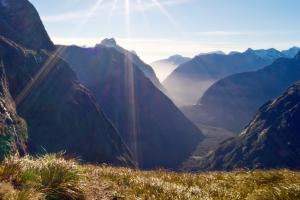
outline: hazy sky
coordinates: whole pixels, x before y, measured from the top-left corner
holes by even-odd
[[[104,38],[115,37],[120,45],[131,50],[134,49],[146,63],[178,53],[187,56],[193,56],[202,52],[217,50],[222,50],[226,52],[233,50],[238,50],[242,51],[249,47],[256,48],[268,48],[272,47],[283,49],[293,46],[300,46],[300,0],[294,0],[47,0],[29,0],[36,6],[53,41],[60,44],[73,44],[93,46]]]

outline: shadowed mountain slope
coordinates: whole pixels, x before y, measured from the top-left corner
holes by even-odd
[[[65,150],[67,154],[81,157],[83,160],[93,162],[106,162],[114,164],[125,164],[128,160],[130,164],[130,154],[125,146],[124,146],[120,137],[114,128],[99,109],[88,90],[77,81],[75,73],[69,68],[68,64],[55,55],[42,51],[34,51],[25,49],[12,42],[4,38],[0,38],[0,55],[3,59],[3,62],[9,84],[10,91],[17,104],[17,111],[26,121],[28,125],[29,139],[28,143],[30,153],[39,153],[64,151]]]
[[[300,137],[299,133],[300,127],[300,82],[292,86],[281,96],[273,101],[269,102],[260,108],[258,112],[253,119],[240,135],[234,138],[228,140],[222,143],[219,148],[201,161],[198,167],[198,170],[230,170],[240,168],[247,168],[254,169],[261,168],[265,169],[276,168],[281,168],[300,169]]]
[[[78,81],[76,76],[67,63],[60,58],[55,54],[48,51],[54,49],[54,47],[45,30],[36,11],[30,3],[26,0],[17,0],[7,1],[3,0],[0,7],[1,21],[5,26],[0,27],[0,57],[6,76],[10,93],[16,104],[18,114],[25,119],[28,125],[28,149],[30,154],[65,151],[68,155],[80,157],[84,161],[100,163],[107,163],[119,165],[133,165],[131,154],[119,135],[116,130],[101,111],[90,92],[82,85]]]
[[[73,46],[62,48],[60,53],[64,59],[66,59],[77,73],[79,78],[93,93],[99,105],[103,108],[105,113],[117,128],[139,162],[140,167],[145,168],[154,168],[158,167],[175,168],[192,153],[203,136],[197,127],[191,123],[165,95],[158,89],[154,85],[144,74],[136,64],[127,56],[112,48],[108,48],[104,45],[100,45],[95,48],[82,48]]]

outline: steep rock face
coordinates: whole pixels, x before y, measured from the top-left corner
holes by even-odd
[[[260,106],[266,102],[275,98],[283,92],[289,86],[299,80],[300,80],[300,61],[296,59],[281,58],[274,62],[273,64],[255,72],[250,72],[233,75],[223,79],[217,82],[207,90],[196,106],[188,107],[183,109],[185,114],[187,115],[197,123],[202,123],[225,128],[239,133],[247,124]]]
[[[203,136],[197,127],[192,124],[160,90],[156,88],[153,84],[130,58],[112,48],[108,48],[104,46],[99,46],[96,48],[82,48],[74,46],[62,48],[60,53],[64,59],[66,59],[77,73],[80,80],[93,92],[99,105],[103,108],[105,113],[117,128],[139,162],[140,168],[154,168],[158,167],[175,168],[179,166],[192,152]]]
[[[66,151],[67,154],[81,157],[85,161],[102,163],[103,162],[120,165],[128,165],[132,164],[129,151],[114,128],[99,109],[86,88],[79,84],[74,73],[65,62],[55,55],[44,51],[36,51],[25,49],[12,41],[0,36],[0,56],[3,60],[3,63],[9,84],[9,89],[17,105],[17,112],[27,121],[29,139],[28,144],[29,152],[34,154],[38,153]]]
[[[242,72],[253,71],[259,69],[272,63],[274,60],[269,57],[265,58],[257,55],[256,51],[250,49],[243,53],[237,53],[228,55],[216,54],[217,53],[197,56],[188,62],[181,65],[174,71],[167,78],[163,83],[164,86],[168,92],[174,99],[176,103],[180,106],[194,105],[197,101],[204,93],[207,89],[217,81],[229,75]]]
[[[4,68],[2,60],[0,58],[0,160],[3,160],[5,156],[17,154],[22,155],[26,154],[27,152],[26,146],[27,142],[27,129],[25,121],[17,115],[14,102],[9,93],[5,76]]]
[[[300,169],[300,136],[299,132],[300,128],[300,84],[299,82],[292,86],[281,96],[275,100],[268,103],[262,106],[251,122],[240,135],[232,139],[226,141],[215,151],[202,160],[199,165],[198,170],[230,170],[238,168],[247,168],[254,169],[261,168],[265,169],[276,168],[281,168]]]
[[[26,0],[1,0],[0,5],[0,34],[20,44],[25,47],[33,49],[41,49],[54,50],[55,48],[46,31],[44,27],[36,10],[32,4]]]

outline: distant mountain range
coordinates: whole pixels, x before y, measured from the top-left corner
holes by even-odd
[[[222,143],[219,148],[200,161],[198,167],[192,170],[230,170],[243,168],[252,169],[270,169],[279,168],[300,169],[300,133],[299,135],[300,125],[299,121],[300,117],[300,84],[299,82],[292,86],[281,96],[274,100],[269,102],[262,106],[247,127],[242,132],[239,136],[228,140]]]
[[[193,106],[188,106],[182,109],[186,115],[196,123],[201,123],[208,124],[213,126],[222,127],[235,132],[238,132],[245,127],[259,107],[266,102],[275,98],[283,92],[286,88],[300,79],[300,63],[299,59],[280,58],[270,65],[260,70],[253,72],[247,72],[233,75],[222,79],[209,88],[198,102],[198,104]]]
[[[0,61],[2,71],[2,96],[3,108],[1,119],[7,119],[1,122],[1,126],[16,129],[8,131],[6,136],[0,138],[0,144],[11,143],[13,148],[12,154],[17,149],[22,153],[39,154],[65,151],[68,156],[80,157],[83,161],[128,166],[134,166],[133,158],[129,150],[114,127],[99,108],[90,92],[79,82],[69,65],[53,52],[55,47],[49,38],[35,8],[26,0],[11,0],[0,3]],[[27,127],[21,123],[14,110],[15,103],[17,112],[26,122]]]
[[[175,56],[170,56],[169,58],[156,61],[150,64],[156,73],[158,77],[161,82],[165,80],[165,78],[169,75],[180,65],[190,60],[191,60],[191,58],[180,56],[182,55],[173,55]]]
[[[69,63],[78,76],[81,82],[89,88],[95,97],[97,102],[104,111],[105,115],[111,120],[138,161],[140,167],[145,169],[161,167],[174,169],[190,156],[203,137],[201,131],[191,122],[186,118],[167,96],[164,95],[148,78],[137,63],[132,60],[132,55],[125,51],[124,52],[106,45],[106,41],[101,43],[93,48],[83,48],[75,46],[61,46],[59,54]]]
[[[197,56],[191,60],[181,65],[170,74],[163,83],[169,94],[175,101],[177,105],[182,106],[191,105],[196,104],[197,100],[201,97],[208,88],[217,81],[230,75],[238,73],[258,70],[270,64],[279,58],[284,57],[290,58],[295,56],[297,47],[294,47],[289,50],[281,52],[274,49],[262,50],[257,50],[249,49],[243,53],[233,52],[227,55],[220,53],[215,53]]]

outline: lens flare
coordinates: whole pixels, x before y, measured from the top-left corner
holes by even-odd
[[[125,3],[124,7],[125,11],[125,20],[126,32],[128,38],[130,35],[130,0],[125,0],[124,3]]]
[[[142,14],[144,20],[146,23],[148,29],[149,27],[148,26],[149,24],[148,19],[145,13],[145,8],[142,2],[140,1],[142,0],[136,0],[136,2],[140,11]]]
[[[85,25],[93,16],[96,12],[97,10],[102,4],[104,0],[97,0],[97,1],[89,10],[89,11],[80,24],[79,28],[80,27],[81,27]]]
[[[27,84],[21,92],[17,96],[15,100],[15,102],[17,106],[21,104],[26,97],[33,91],[36,86],[42,83],[42,82],[53,69],[56,65],[60,58],[58,55],[58,52],[60,51],[53,52],[55,53],[50,54],[48,59],[43,65],[36,75],[33,77],[31,81],[27,83]]]
[[[138,118],[136,110],[136,103],[135,84],[134,65],[132,61],[132,54],[128,53],[125,53],[124,61],[125,67],[125,83],[126,87],[125,89],[127,93],[127,98],[128,114],[127,112],[128,118],[127,116],[128,122],[127,121],[128,127],[128,132],[130,135],[130,140],[129,145],[132,152],[135,160],[138,165],[142,164],[138,162],[139,158],[141,158],[141,155],[137,152],[139,152],[138,147],[138,132],[139,134],[138,125],[139,123],[137,122]]]

